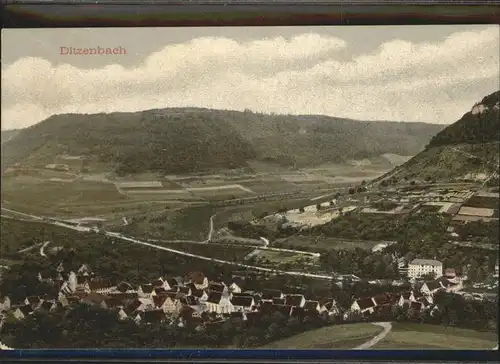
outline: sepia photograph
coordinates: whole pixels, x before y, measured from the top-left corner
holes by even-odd
[[[417,26],[354,26],[93,28],[2,29],[1,37],[1,184],[0,349],[256,349],[403,350],[454,349],[498,350],[500,83],[500,29],[498,25],[425,25]]]

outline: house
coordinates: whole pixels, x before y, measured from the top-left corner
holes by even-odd
[[[154,290],[155,287],[153,285],[149,284],[142,284],[144,285],[140,285],[138,289],[138,293],[139,297],[150,298],[154,296],[156,296],[156,292]]]
[[[421,293],[425,295],[432,295],[439,291],[443,290],[444,288],[439,281],[431,281],[429,282],[425,282],[422,286],[420,290]]]
[[[234,282],[228,287],[228,291],[232,293],[241,293],[242,291],[241,287],[236,283]]]
[[[248,312],[252,311],[252,310],[255,305],[255,301],[253,297],[253,296],[238,295],[234,295],[229,302],[233,305],[234,311],[241,312]]]
[[[284,299],[284,294],[279,290],[267,289],[262,291],[262,299],[265,300],[271,300],[274,298]]]
[[[137,299],[135,300],[134,300],[127,305],[125,306],[124,310],[128,317],[129,316],[130,318],[131,315],[136,313],[145,311],[147,306],[148,305],[146,305],[138,299]]]
[[[126,312],[124,307],[119,307],[117,311],[118,319],[120,320],[124,320],[130,317],[128,315]]]
[[[80,276],[92,276],[93,274],[93,273],[90,267],[86,264],[82,264],[78,270],[77,269],[77,274]]]
[[[41,305],[39,306],[38,306],[37,310],[45,312],[51,312],[57,309],[58,305],[55,301],[43,301]]]
[[[377,305],[373,298],[363,298],[357,300],[351,305],[350,310],[352,312],[359,312],[363,314],[364,312],[373,313],[374,309]]]
[[[4,311],[8,311],[11,307],[11,301],[9,297],[7,296],[5,296],[0,298],[0,312]]]
[[[410,302],[416,301],[415,300],[415,299],[413,291],[406,291],[401,294],[399,299],[397,303],[401,307],[408,303],[409,306]]]
[[[374,296],[372,299],[374,302],[376,306],[382,306],[389,305],[393,303],[392,295],[385,293],[387,294],[382,294]]]
[[[102,308],[107,308],[106,304],[106,300],[110,297],[94,292],[90,292],[85,296],[80,299],[80,303],[85,303],[94,306],[98,306]]]
[[[40,297],[36,296],[29,296],[25,298],[24,303],[25,305],[29,305],[33,310],[35,310],[41,305],[43,301]]]
[[[440,278],[443,274],[443,266],[441,262],[436,260],[424,259],[414,259],[409,263],[408,268],[408,278],[419,278],[428,274],[434,273],[436,278]]]
[[[116,285],[112,283],[112,281],[108,279],[93,279],[86,283],[86,286],[90,292],[93,292],[101,294],[107,294],[115,290],[116,290]]]
[[[209,293],[207,300],[204,303],[205,307],[208,312],[224,313],[230,313],[234,311],[234,307],[230,301],[228,297],[223,296],[222,292],[215,292],[213,291]]]
[[[426,296],[428,297],[423,296],[416,301],[421,303],[421,308],[422,310],[426,310],[426,309],[430,308],[433,303],[432,296]]]
[[[150,283],[155,288],[161,288],[166,290],[167,291],[172,291],[176,290],[179,285],[179,284],[176,280],[172,278],[164,279],[160,277],[156,280]]]
[[[305,295],[295,294],[291,294],[289,295],[285,295],[285,305],[288,305],[298,307],[304,307],[306,300],[304,296]]]
[[[208,290],[211,292],[218,292],[224,294],[228,294],[228,287],[222,282],[211,282],[210,284],[209,282]]]
[[[116,289],[109,293],[115,294],[126,293],[136,293],[137,291],[132,285],[126,282],[120,282],[116,287]]]
[[[23,319],[29,315],[33,314],[34,311],[30,305],[24,305],[16,307],[13,311],[13,316],[18,320],[19,320]]]
[[[499,265],[498,260],[494,267],[494,273],[497,278],[499,275]]]
[[[242,293],[242,288],[244,284],[244,278],[238,276],[234,276],[233,275],[231,284],[228,285],[228,291],[231,293]]]
[[[307,300],[304,305],[303,307],[306,312],[311,313],[316,313],[318,314],[324,310],[325,310],[324,306],[320,305],[319,301]]]
[[[189,281],[195,285],[196,289],[200,290],[205,289],[207,289],[209,284],[208,279],[202,272],[191,272],[188,276]]]
[[[410,309],[414,311],[419,312],[422,310],[422,306],[423,308],[422,302],[411,302],[410,305]]]
[[[64,264],[62,262],[60,263],[59,264],[56,269],[57,272],[60,273],[64,272],[65,270]]]
[[[199,302],[197,298],[193,296],[185,296],[180,298],[180,302],[182,305],[189,306],[196,306],[200,303]]]
[[[164,288],[168,291],[173,291],[177,290],[180,285],[181,287],[181,283],[177,280],[173,278],[168,278],[163,281],[163,288]]]
[[[322,308],[320,312],[326,311],[327,312],[329,316],[337,315],[340,314],[340,310],[335,299],[331,298],[327,299],[325,299],[319,301],[322,306]]]
[[[179,300],[174,297],[167,295],[163,295],[161,296],[157,296],[153,297],[153,301],[154,303],[155,309],[160,310],[161,310],[165,313],[177,313],[181,310],[182,305]]]
[[[206,300],[208,297],[208,295],[204,289],[199,290],[197,289],[196,288],[194,284],[190,283],[188,286],[190,290],[191,295],[195,297],[201,302],[206,301]]]

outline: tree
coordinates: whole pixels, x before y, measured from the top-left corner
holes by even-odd
[[[355,188],[351,187],[350,187],[348,191],[349,194],[354,194],[355,192]]]
[[[322,207],[321,204],[317,204],[316,207],[317,211],[321,210]]]
[[[300,213],[304,213],[305,212],[305,208],[304,207],[300,207],[299,210]]]

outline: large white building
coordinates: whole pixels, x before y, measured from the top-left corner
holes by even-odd
[[[443,276],[443,266],[441,262],[436,260],[422,259],[415,259],[409,263],[408,268],[408,278],[419,278],[427,274],[431,273],[435,273],[435,278],[439,278],[439,277]]]

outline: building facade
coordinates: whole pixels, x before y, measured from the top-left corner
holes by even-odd
[[[428,274],[434,273],[436,278],[440,278],[443,274],[443,267],[442,263],[436,260],[422,259],[415,259],[409,263],[408,268],[408,278],[420,278]]]

